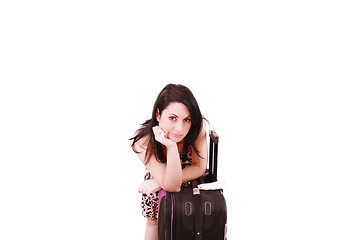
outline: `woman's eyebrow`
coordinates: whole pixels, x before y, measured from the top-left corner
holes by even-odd
[[[168,113],[171,115],[173,115],[178,118],[178,116],[177,115],[173,113]]]
[[[170,112],[169,115],[173,115],[177,118],[180,118],[175,114]],[[191,118],[190,114],[189,116],[188,116],[183,119]]]

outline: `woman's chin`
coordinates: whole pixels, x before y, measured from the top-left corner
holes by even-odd
[[[168,138],[176,143],[179,143],[183,141],[184,138],[183,138],[170,137]]]

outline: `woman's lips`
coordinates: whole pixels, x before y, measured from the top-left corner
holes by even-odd
[[[183,135],[182,134],[170,133],[170,136],[176,139],[182,139],[183,137]]]

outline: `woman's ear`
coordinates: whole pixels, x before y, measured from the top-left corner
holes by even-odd
[[[160,113],[159,109],[157,109],[156,114],[156,118],[159,123],[160,120]]]

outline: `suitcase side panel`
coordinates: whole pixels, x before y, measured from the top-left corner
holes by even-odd
[[[195,205],[192,193],[192,188],[189,186],[182,188],[181,193],[175,193],[174,196],[175,199],[174,204],[175,211],[174,212],[174,239],[176,240],[191,239],[195,239],[195,231],[194,226],[195,222],[194,219],[195,209]]]
[[[165,191],[166,190],[161,189],[159,194],[158,225],[158,236],[159,240],[173,240],[173,219],[174,221],[173,212],[174,209],[173,204],[173,194]]]
[[[204,210],[203,213],[203,239],[210,240],[226,239],[226,233],[227,213],[227,209],[226,202],[221,190],[212,190],[210,194],[210,190],[207,195],[203,190],[202,194],[203,199],[202,202]]]

